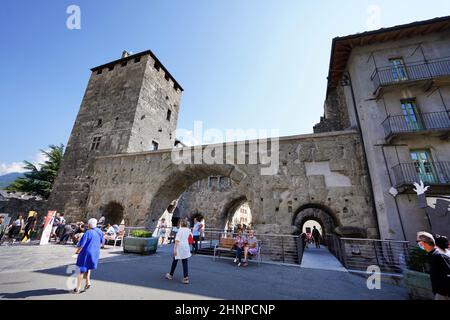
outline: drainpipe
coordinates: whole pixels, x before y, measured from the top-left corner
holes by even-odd
[[[397,198],[398,197],[394,196],[394,200],[398,217],[400,224],[403,236],[405,241],[407,241],[405,232],[402,219],[401,217],[399,208]],[[385,165],[388,175],[389,181],[391,186],[393,185],[389,169],[387,163],[387,161],[384,148],[386,146],[384,145],[378,145],[381,146],[383,157]]]
[[[371,175],[368,164],[364,138],[362,132],[360,120],[359,115],[357,108],[355,96],[352,82],[350,73],[351,72],[347,71],[344,73],[344,77],[347,77],[347,81],[345,81],[345,85],[346,85],[350,86],[353,105],[354,110],[356,118],[358,129],[361,139],[362,148],[363,150],[364,166],[367,172],[367,173],[369,180],[369,187],[372,198],[372,206],[376,214],[376,212],[377,212],[375,204],[375,195],[372,186],[372,182]],[[380,239],[381,237],[381,233],[378,222],[378,216],[375,220],[379,231]]]

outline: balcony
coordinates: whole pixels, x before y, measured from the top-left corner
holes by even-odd
[[[375,95],[379,94],[381,90],[380,89],[391,86],[396,86],[405,84],[409,84],[420,81],[433,80],[440,78],[450,77],[450,58],[434,60],[405,64],[395,69],[391,67],[376,68],[371,77],[375,87]]]
[[[388,116],[382,123],[385,133],[385,138],[388,143],[397,136],[404,135],[408,135],[412,133],[420,133],[433,132],[437,134],[444,134],[450,132],[450,112],[446,111],[441,112],[421,113],[416,115],[416,119],[412,119],[412,116],[399,115],[395,116]]]
[[[392,170],[394,174],[394,183],[396,188],[414,185],[414,182],[423,181],[426,185],[443,186],[450,186],[450,162],[428,162],[421,165],[417,163],[401,163],[393,167]]]

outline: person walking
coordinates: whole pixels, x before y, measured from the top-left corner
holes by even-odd
[[[182,261],[183,271],[183,276],[182,283],[189,284],[188,263],[188,258],[191,257],[190,246],[188,242],[189,235],[191,234],[191,230],[188,228],[188,224],[186,219],[180,220],[178,231],[176,235],[174,247],[173,252],[173,258],[170,272],[165,275],[165,278],[169,280],[173,280],[174,273],[178,262],[180,260]]]
[[[167,225],[165,221],[165,218],[162,218],[160,223],[158,227],[158,236],[161,240],[160,246],[161,245],[165,244],[166,239],[166,235]]]
[[[434,237],[429,233],[421,231],[417,233],[417,242],[419,246],[424,250],[428,252],[430,263],[430,277],[432,288],[433,293],[435,296],[435,300],[450,300],[450,257],[441,252],[436,245]]]
[[[194,218],[194,224],[192,232],[194,243],[194,253],[197,253],[198,251],[198,242],[199,242],[202,231],[202,225],[199,221],[199,218]]]
[[[316,248],[320,248],[320,239],[321,235],[318,229],[316,229],[316,226],[313,226],[312,234],[312,238],[313,237]]]
[[[77,276],[77,287],[70,292],[75,293],[81,293],[81,289],[83,277],[85,278],[86,282],[84,291],[88,290],[91,286],[90,278],[91,274],[91,270],[97,269],[98,262],[100,254],[100,249],[103,244],[104,240],[103,232],[97,227],[97,219],[91,218],[88,222],[88,229],[81,238],[77,245],[77,249],[75,255],[77,258],[76,266],[79,268],[79,272]]]

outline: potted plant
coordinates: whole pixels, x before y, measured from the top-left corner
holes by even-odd
[[[411,249],[409,253],[409,257],[407,261],[407,268],[404,272],[404,284],[408,291],[409,295],[411,299],[425,300],[429,300],[433,299],[433,295],[429,273],[430,268],[427,259],[428,259],[426,251],[416,246]]]
[[[156,253],[158,242],[158,238],[152,236],[151,232],[144,230],[133,230],[130,236],[124,237],[123,244],[123,249],[124,253],[152,254]]]

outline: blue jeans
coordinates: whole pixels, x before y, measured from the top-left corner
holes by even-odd
[[[187,278],[188,276],[188,259],[186,258],[187,259],[182,259],[183,273],[184,277]],[[170,275],[173,276],[177,265],[178,261],[177,259],[173,258],[173,260],[171,268]]]
[[[236,258],[237,258],[239,263],[241,263],[242,259],[242,255],[243,249],[244,248],[236,247]]]

